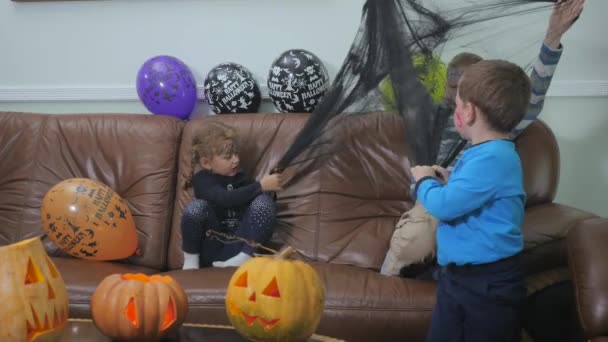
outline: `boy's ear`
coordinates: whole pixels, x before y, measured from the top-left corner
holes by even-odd
[[[472,103],[471,102],[468,102],[464,103],[463,117],[463,121],[465,125],[470,126],[474,124],[478,117],[479,113],[479,108]]]

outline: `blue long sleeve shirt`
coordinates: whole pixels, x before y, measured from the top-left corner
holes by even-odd
[[[448,183],[444,184],[434,178],[424,178],[418,181],[415,192],[419,201],[433,216],[439,219],[437,234],[438,263],[443,266],[453,263],[457,265],[490,263],[516,254],[523,249],[523,239],[521,228],[524,215],[525,193],[523,187],[523,177],[521,163],[513,142],[506,140],[493,140],[472,146],[466,150],[452,172]]]

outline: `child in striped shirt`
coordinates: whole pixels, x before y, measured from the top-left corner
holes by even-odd
[[[531,96],[526,115],[519,125],[512,132],[509,138],[514,139],[530,124],[538,117],[542,110],[545,98],[563,50],[561,38],[575,22],[583,8],[584,0],[562,0],[555,4],[544,41],[530,75],[531,87]],[[479,56],[469,53],[461,53],[453,58],[448,65],[448,71],[446,89],[445,110],[453,112],[456,89],[460,78],[467,67],[483,59]],[[442,134],[442,139],[436,163],[440,164],[460,139],[453,125],[452,115],[450,115]],[[467,144],[466,149],[471,145]]]

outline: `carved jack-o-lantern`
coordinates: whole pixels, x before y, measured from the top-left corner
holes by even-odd
[[[153,341],[159,339],[174,328],[178,328],[184,321],[188,307],[186,294],[181,286],[171,277],[157,275],[149,276],[142,274],[114,274],[105,278],[96,289],[92,296],[91,305],[93,320],[98,329],[108,337],[119,340]]]
[[[226,296],[226,309],[229,320],[238,332],[246,338],[253,341],[303,341],[310,337],[315,331],[320,320],[324,305],[324,289],[322,283],[314,269],[304,262],[284,260],[294,251],[290,247],[273,257],[257,257],[250,260],[237,269],[229,283]]]
[[[55,341],[67,322],[68,308],[67,292],[62,278],[55,266],[46,253],[39,238],[33,238],[0,248],[0,302],[2,306],[0,310],[0,341]]]

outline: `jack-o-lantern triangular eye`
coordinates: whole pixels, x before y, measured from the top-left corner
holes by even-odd
[[[51,274],[52,278],[56,278],[58,277],[58,273],[56,269],[50,259],[47,257],[46,259],[49,270]]]
[[[271,281],[266,287],[262,293],[262,294],[267,296],[279,298],[281,297],[278,285],[275,276]]]
[[[131,297],[127,305],[124,310],[124,314],[127,319],[133,326],[137,328],[138,326],[138,322],[137,311],[135,301],[133,297]]]
[[[245,287],[245,289],[248,285],[247,278],[247,272],[243,272],[237,279],[234,284],[234,286],[239,287]]]
[[[38,267],[37,267],[35,263],[33,263],[31,258],[29,258],[25,277],[25,285],[37,283],[44,281],[44,278]]]
[[[172,297],[169,297],[169,300],[167,310],[165,313],[165,316],[161,325],[161,329],[159,330],[163,331],[171,327],[176,320],[177,319],[176,314],[176,310],[175,303]]]
[[[47,282],[48,290],[48,299],[56,299],[56,296],[54,291],[49,282]]]

